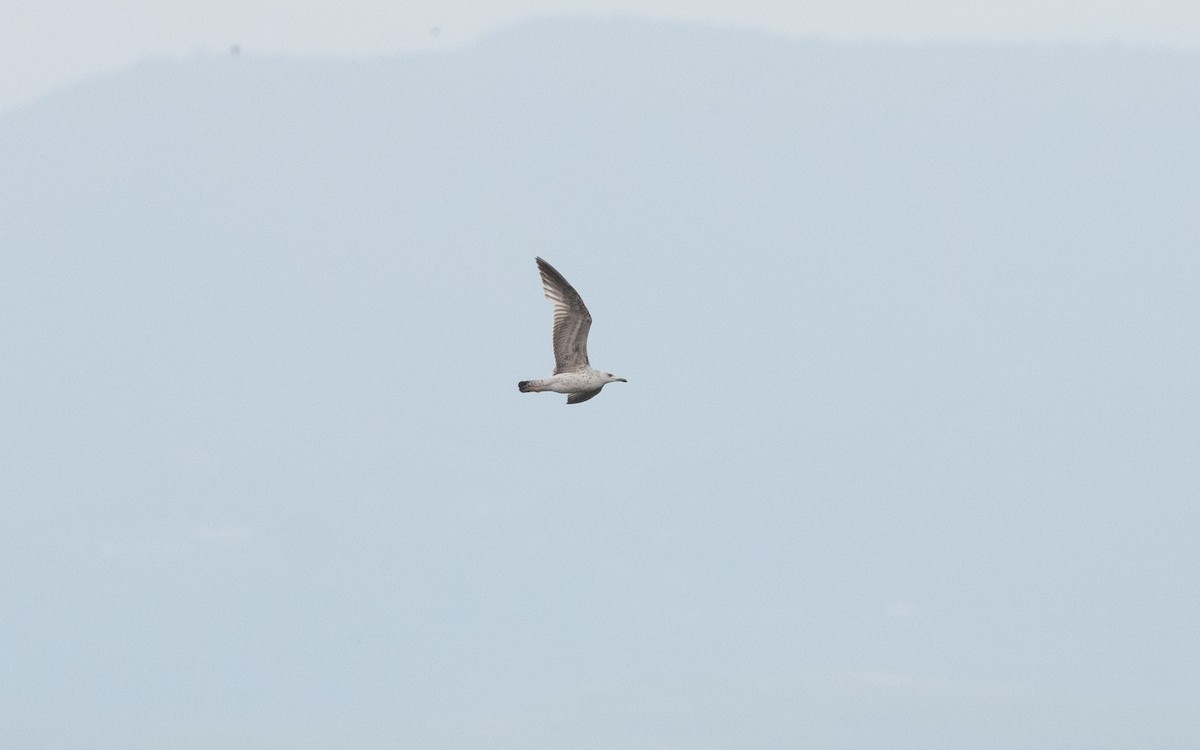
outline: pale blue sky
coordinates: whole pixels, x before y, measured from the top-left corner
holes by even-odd
[[[1153,45],[1194,48],[1200,45],[1200,4],[1190,0],[1104,0],[1082,3],[1071,0],[1011,0],[999,3],[967,0],[817,0],[803,4],[778,0],[576,0],[569,2],[506,0],[502,2],[412,0],[400,3],[377,0],[210,0],[198,3],[184,0],[98,0],[83,4],[70,0],[48,0],[36,3],[2,0],[0,8],[0,110],[20,105],[57,87],[127,67],[146,57],[173,57],[222,53],[234,44],[259,54],[361,56],[463,44],[498,28],[537,16],[583,14],[662,18],[747,27],[788,36],[820,36],[840,39],[1056,41]]]
[[[121,31],[131,58],[179,54],[64,90],[0,119],[0,748],[153,750],[542,749],[1193,750],[1199,747],[1200,393],[1200,254],[1199,55],[1103,47],[848,45],[670,23],[535,21],[450,52],[355,61],[276,58],[275,51],[338,51],[264,17],[140,47]],[[577,407],[516,387],[551,370],[551,314],[533,260],[546,257],[580,290],[592,313],[590,361],[630,380]],[[382,30],[353,49],[380,52],[393,43]]]

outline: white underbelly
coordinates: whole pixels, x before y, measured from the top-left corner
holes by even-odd
[[[563,393],[572,393],[595,390],[604,384],[597,371],[585,371],[581,372],[561,373],[550,377],[544,386],[545,390]]]

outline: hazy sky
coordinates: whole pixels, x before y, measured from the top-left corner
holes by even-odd
[[[129,55],[183,55],[68,88],[0,120],[0,748],[162,750],[592,749],[1193,750],[1200,747],[1200,596],[1200,389],[1200,253],[1199,55],[1094,47],[841,45],[667,23],[570,21],[531,23],[447,54],[348,61],[268,57],[275,51],[385,51],[403,41],[468,39],[450,15],[373,25],[273,24],[269,13],[210,23],[165,15],[133,42],[133,10],[117,30],[92,23],[93,37]],[[577,407],[515,387],[551,371],[551,305],[543,298],[533,256],[553,261],[592,310],[591,362],[630,380]]]
[[[200,3],[181,0],[97,0],[83,4],[70,0],[36,2],[0,1],[0,109],[20,105],[56,87],[126,67],[146,57],[173,57],[223,53],[236,43],[248,53],[357,56],[453,46],[523,19],[554,14],[617,14],[744,26],[792,36],[820,36],[849,39],[923,39],[1108,42],[1195,48],[1200,45],[1200,4],[1190,0],[1101,0],[1085,3],[1068,0],[1008,0],[999,3],[974,0],[815,0],[803,4],[778,0],[604,0],[505,0],[501,2],[410,0],[209,0]]]

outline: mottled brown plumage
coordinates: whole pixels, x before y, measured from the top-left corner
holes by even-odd
[[[545,296],[553,302],[553,346],[555,358],[555,368],[551,377],[546,379],[522,381],[518,384],[520,392],[537,392],[550,391],[568,394],[567,404],[577,404],[595,397],[608,382],[628,382],[614,375],[591,368],[587,352],[587,340],[592,320],[591,316],[581,297],[563,276],[539,256],[536,260],[543,284]]]
[[[554,374],[580,371],[590,367],[587,352],[587,339],[590,329],[592,318],[581,297],[560,273],[547,262],[539,257],[536,260],[543,283],[545,296],[553,302],[553,346],[556,364]]]

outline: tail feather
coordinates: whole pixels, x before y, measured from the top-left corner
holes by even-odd
[[[520,381],[518,384],[519,391],[523,393],[531,391],[531,381]]]

